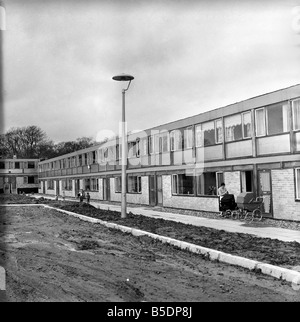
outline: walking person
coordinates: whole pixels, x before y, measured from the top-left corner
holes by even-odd
[[[87,191],[86,197],[88,205],[90,202],[90,195]]]

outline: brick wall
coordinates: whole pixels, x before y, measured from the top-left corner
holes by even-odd
[[[224,181],[227,189],[229,193],[234,195],[236,200],[237,196],[238,195],[239,195],[241,191],[240,174],[240,172],[239,171],[235,171],[233,172],[224,172]]]
[[[300,221],[300,202],[295,202],[295,186],[294,169],[280,169],[278,170],[272,170],[271,174],[272,180],[272,188],[273,210],[274,218],[280,219],[295,220]]]
[[[197,210],[216,212],[220,211],[219,210],[219,201],[217,197],[205,197],[183,196],[173,196],[171,189],[171,176],[166,174],[163,178],[163,206],[167,207],[184,209]]]

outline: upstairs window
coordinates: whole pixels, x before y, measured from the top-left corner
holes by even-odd
[[[188,149],[193,147],[193,128],[192,126],[190,127],[186,128],[184,132],[184,145],[185,149]]]
[[[300,130],[300,99],[298,99],[292,102],[293,118],[293,129],[296,130]]]
[[[252,134],[252,128],[251,130],[252,125],[251,118],[251,112],[246,112],[242,114],[242,122],[243,126],[242,129],[243,133],[243,138],[251,138]]]
[[[35,162],[28,161],[28,169],[34,169],[35,167]]]
[[[286,104],[277,104],[279,105],[269,106],[266,109],[267,114],[266,115],[267,119],[267,123],[268,135],[271,135],[283,133],[289,131],[290,126],[289,124],[288,105]]]
[[[195,130],[196,134],[196,145],[197,147],[210,146],[216,144],[222,143],[223,141],[223,130],[222,119],[218,119],[218,120],[206,122],[196,126]]]
[[[154,136],[152,135],[148,137],[148,144],[149,154],[153,154],[154,152]]]
[[[242,127],[242,121],[241,114],[237,114],[225,118],[224,124],[225,126],[225,138],[227,142],[233,141],[240,140],[243,138]]]
[[[170,147],[171,151],[175,151],[182,150],[182,134],[180,130],[175,130],[170,133]]]
[[[266,132],[265,119],[265,112],[264,108],[260,108],[255,111],[256,130],[256,136],[264,136]]]
[[[287,103],[282,103],[273,105],[255,110],[256,124],[256,136],[274,135],[283,133],[288,132],[290,128],[289,113],[289,107]]]
[[[169,134],[167,131],[162,133],[161,132],[160,139],[161,152],[168,152],[170,148],[169,147]]]

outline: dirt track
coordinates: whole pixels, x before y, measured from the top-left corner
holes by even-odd
[[[19,207],[15,208],[0,209],[0,224],[5,224],[6,234],[0,238],[0,251],[6,244],[5,265],[7,273],[7,297],[8,301],[139,301],[300,301],[300,292],[292,289],[291,285],[262,275],[258,275],[233,267],[203,260],[197,256],[160,243],[146,237],[139,238],[97,225],[84,222],[48,209]]]

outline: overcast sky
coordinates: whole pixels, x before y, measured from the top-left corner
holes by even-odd
[[[121,91],[123,84],[112,80],[112,76],[121,73],[129,73],[135,77],[126,96],[126,114],[129,130],[140,130],[197,114],[268,92],[300,83],[300,27],[299,13],[300,0],[262,1],[166,0],[131,1],[121,0],[52,0],[36,1],[7,0],[5,4],[6,10],[6,28],[3,43],[4,67],[4,132],[13,127],[36,125],[42,128],[54,142],[73,140],[87,135],[99,140],[107,130],[118,134],[121,112]]]

